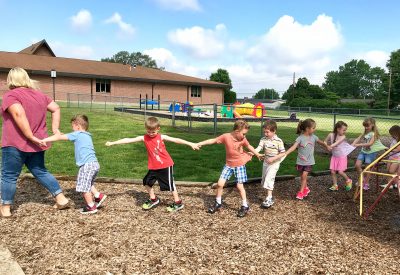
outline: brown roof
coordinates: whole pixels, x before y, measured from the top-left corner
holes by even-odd
[[[15,67],[21,67],[28,71],[31,75],[39,74],[46,75],[50,75],[50,71],[53,69],[57,71],[57,76],[66,76],[86,78],[102,78],[144,82],[161,83],[189,85],[196,85],[226,88],[227,84],[210,81],[198,78],[140,66],[133,67],[121,64],[79,59],[45,56],[41,56],[32,54],[5,52],[0,51],[0,71],[6,71]]]
[[[47,40],[42,40],[20,51],[19,53],[33,54],[33,55],[37,54],[38,55],[46,55],[56,57],[56,56],[46,41]]]

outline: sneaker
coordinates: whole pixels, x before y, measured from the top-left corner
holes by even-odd
[[[310,192],[310,189],[307,187],[306,187],[303,192],[305,198],[306,197],[307,197]]]
[[[154,201],[150,199],[149,199],[142,205],[142,209],[145,210],[149,210],[159,205],[160,201],[158,197],[157,196],[155,201]]]
[[[238,212],[237,217],[242,217],[246,216],[249,211],[250,211],[250,207],[249,206],[245,207],[246,206],[241,206],[241,207]]]
[[[386,188],[388,184],[381,184],[380,187],[385,188]],[[389,188],[389,189],[393,189],[394,187],[392,184]]]
[[[367,183],[363,183],[363,189],[365,190],[369,190],[370,188],[369,189],[369,184]]]
[[[346,182],[345,189],[346,191],[350,191],[352,188],[352,180],[350,179]]]
[[[261,209],[262,208],[266,209],[271,207],[274,203],[274,202],[273,198],[268,198],[270,199],[266,199],[261,205]]]
[[[338,191],[339,188],[337,184],[333,184],[329,189],[331,191]]]
[[[102,193],[100,193],[99,197],[94,199],[95,203],[98,209],[100,207],[107,197],[108,196]]]
[[[299,191],[296,196],[296,199],[301,200],[305,199],[304,198],[304,194],[303,193]]]
[[[222,208],[222,202],[221,204],[217,202],[215,202],[215,204],[209,208],[208,209],[208,213],[213,214],[216,212],[221,210]]]
[[[175,212],[184,208],[184,204],[181,202],[182,203],[177,203],[175,202],[171,204],[167,207],[167,211],[170,212]]]
[[[83,214],[93,214],[98,212],[96,204],[95,204],[91,207],[87,205],[85,205],[81,210],[80,208],[80,213]]]

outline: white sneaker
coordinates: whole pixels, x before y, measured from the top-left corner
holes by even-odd
[[[274,202],[273,198],[268,198],[270,199],[266,199],[261,205],[262,208],[270,208],[274,203]]]
[[[385,188],[386,188],[388,184],[381,184],[380,187]],[[392,184],[389,188],[389,189],[393,189],[393,185]]]

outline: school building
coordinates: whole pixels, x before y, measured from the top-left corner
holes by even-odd
[[[68,94],[85,94],[89,98],[93,98],[97,95],[116,97],[145,98],[147,93],[147,98],[157,100],[159,95],[161,101],[174,101],[183,102],[190,101],[196,104],[209,104],[214,103],[223,104],[224,94],[223,90],[228,85],[220,83],[175,73],[139,66],[133,66],[116,63],[112,63],[89,60],[57,57],[46,41],[43,40],[18,52],[8,52],[0,51],[0,97],[7,91],[6,81],[8,72],[11,68],[18,67],[24,68],[32,79],[39,81],[39,89],[57,100],[67,100]]]

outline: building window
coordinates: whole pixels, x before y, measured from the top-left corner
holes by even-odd
[[[107,79],[96,79],[96,92],[106,93],[110,93],[111,89],[111,80]]]
[[[201,97],[201,95],[202,87],[200,86],[191,86],[191,97]]]

